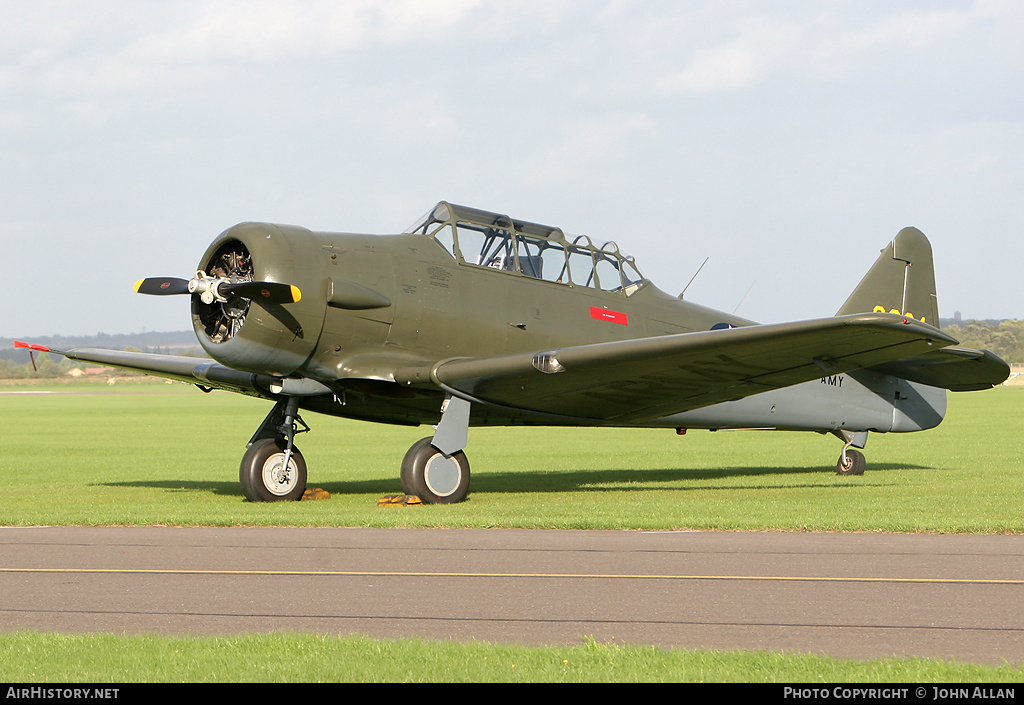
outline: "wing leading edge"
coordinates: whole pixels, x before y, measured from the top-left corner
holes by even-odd
[[[330,389],[316,381],[308,379],[287,379],[241,371],[224,366],[209,358],[203,358],[89,348],[79,348],[65,351],[34,346],[38,350],[50,352],[73,359],[101,364],[194,384],[205,390],[216,389],[271,399],[280,394],[289,394],[304,396],[329,393]]]
[[[876,366],[955,345],[957,341],[940,330],[910,318],[878,312],[782,324],[761,325],[587,345],[482,359],[457,359],[439,362],[430,369],[408,368],[399,372],[396,380],[410,384],[430,380],[444,388],[478,401],[529,411],[606,422],[638,422],[698,408],[857,369]]]

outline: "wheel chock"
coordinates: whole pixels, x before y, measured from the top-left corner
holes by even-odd
[[[391,494],[383,497],[378,500],[378,506],[382,507],[399,506],[406,506],[419,505],[423,504],[420,498],[414,495],[398,494]]]
[[[300,499],[300,501],[327,499],[331,498],[329,492],[320,488],[306,488]]]

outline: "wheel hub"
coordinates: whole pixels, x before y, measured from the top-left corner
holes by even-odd
[[[438,497],[444,497],[453,494],[459,487],[461,480],[461,469],[454,457],[446,458],[438,452],[427,462],[424,474],[424,479],[428,489]]]
[[[272,456],[264,463],[262,474],[264,484],[268,491],[277,496],[287,495],[295,486],[297,475],[295,463],[291,460],[285,465],[283,452]]]

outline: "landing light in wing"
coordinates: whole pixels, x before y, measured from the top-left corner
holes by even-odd
[[[565,371],[565,367],[559,362],[554,351],[549,351],[536,354],[532,361],[533,366],[538,370],[546,374],[553,374]]]

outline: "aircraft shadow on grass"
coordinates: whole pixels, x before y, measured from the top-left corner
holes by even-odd
[[[173,492],[192,492],[199,491],[208,492],[215,495],[230,496],[241,495],[237,482],[184,481],[180,480],[143,480],[122,482],[96,483],[100,486],[119,488],[144,488],[161,489]]]
[[[771,468],[747,466],[715,469],[678,469],[670,468],[639,470],[627,469],[570,472],[480,473],[473,487],[474,492],[564,492],[573,491],[596,492],[668,490],[679,491],[694,491],[717,489],[744,491],[765,489],[769,485],[735,486],[709,486],[705,484],[693,484],[697,481],[744,477],[835,474],[833,470],[817,466],[781,468]],[[922,466],[894,463],[874,465],[872,474],[878,471],[919,468]],[[823,487],[816,483],[781,485],[786,488]],[[865,484],[863,477],[857,482],[836,486],[843,487]]]
[[[716,469],[650,469],[646,470],[624,469],[570,472],[546,472],[542,471],[481,473],[474,478],[473,493],[512,493],[644,491],[658,490],[689,491],[726,489],[741,492],[766,489],[767,485],[743,486],[714,486],[690,484],[695,481],[740,477],[831,474],[831,470],[819,466],[780,468],[769,468],[748,466]],[[103,484],[110,487],[142,487],[168,490],[173,492],[202,491],[224,496],[236,496],[242,494],[237,483],[223,482],[167,480],[142,480]],[[310,483],[335,495],[366,494],[387,494],[399,491],[392,479]],[[882,463],[874,466],[872,474],[895,470],[924,470],[924,466],[902,463]],[[822,488],[820,483],[786,484],[783,488]],[[857,478],[852,482],[834,486],[840,488],[865,485],[864,478]],[[672,482],[681,484],[669,486],[659,485]]]

